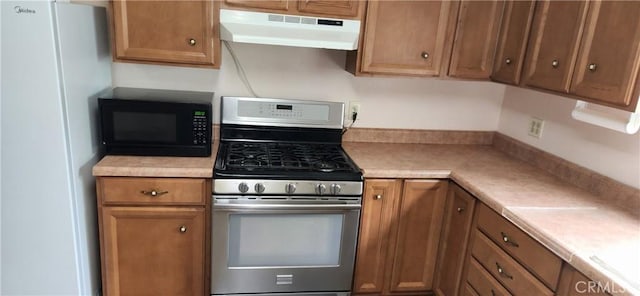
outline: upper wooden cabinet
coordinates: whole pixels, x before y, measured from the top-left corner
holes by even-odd
[[[500,0],[487,1],[467,0],[463,0],[460,5],[451,59],[448,76],[457,78],[488,79],[491,73],[492,69],[497,37],[504,5],[504,1]]]
[[[635,111],[640,91],[638,84],[640,64],[640,17],[640,2],[636,1],[542,1],[537,4],[527,56],[524,85],[568,94],[576,98],[630,111]]]
[[[528,49],[524,80],[525,85],[561,92],[568,92],[572,75],[587,9],[587,1],[548,1],[537,2],[531,35]]]
[[[115,61],[144,62],[189,65],[197,65],[211,67],[219,67],[219,38],[217,1],[150,1],[116,0],[110,2],[112,10],[113,53]]]
[[[578,96],[634,111],[637,103],[640,88],[638,86],[640,62],[640,1],[592,1],[590,5],[572,82],[570,92]]]
[[[433,281],[437,253],[442,225],[448,182],[435,180],[366,180],[363,201],[362,220],[357,253],[353,293],[375,293],[379,295],[394,295],[400,293],[425,293],[433,290]]]
[[[360,63],[360,65],[356,65],[356,73],[416,75],[423,76],[440,76],[443,66],[448,64],[449,56],[446,44],[449,43],[455,19],[451,17],[457,10],[458,3],[453,1],[368,1],[365,28],[358,59],[362,62],[350,59],[346,63]]]
[[[491,79],[495,81],[510,84],[518,85],[520,81],[522,69],[524,62],[526,49],[532,21],[534,9],[534,1],[507,1],[505,5],[499,37],[496,51]]]
[[[232,9],[250,10],[266,12],[271,12],[284,14],[322,16],[338,18],[355,19],[360,19],[362,15],[362,9],[365,1],[351,0],[263,0],[259,1],[253,0],[224,0],[222,7]]]
[[[338,16],[350,17],[354,17],[358,16],[359,4],[363,1],[353,0],[306,0],[304,1],[299,1],[297,6],[299,12],[314,14],[324,14]]]

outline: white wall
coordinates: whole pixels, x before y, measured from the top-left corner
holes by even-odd
[[[511,137],[575,163],[593,170],[636,188],[640,188],[640,133],[629,135],[573,120],[570,115],[576,101],[562,97],[525,89],[513,87],[507,87],[500,119],[498,131]],[[538,139],[528,136],[528,123],[532,115],[545,120],[542,137]]]
[[[262,97],[292,98],[342,101],[357,100],[363,104],[356,127],[462,130],[496,130],[505,86],[486,82],[446,81],[437,79],[397,77],[373,78],[355,77],[344,70],[345,51],[231,43],[240,60],[255,91]],[[112,69],[113,86],[118,86],[215,91],[217,98],[221,95],[234,96],[248,96],[248,92],[238,78],[234,64],[228,52],[224,48],[221,70],[120,63],[114,63]]]

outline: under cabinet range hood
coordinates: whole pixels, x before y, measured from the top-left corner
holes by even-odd
[[[277,45],[303,47],[349,50],[357,50],[360,30],[360,21],[319,17],[301,16],[256,12],[220,9],[220,34],[222,40],[245,43]]]

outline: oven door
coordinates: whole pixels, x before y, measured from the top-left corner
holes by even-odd
[[[214,202],[212,222],[212,294],[223,295],[246,293],[275,293],[296,292],[311,296],[315,292],[322,292],[317,295],[348,295],[352,282],[360,209],[360,204],[264,204],[252,202],[243,204],[220,204]]]

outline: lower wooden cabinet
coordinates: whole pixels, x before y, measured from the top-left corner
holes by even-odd
[[[455,184],[451,184],[449,189],[447,205],[445,212],[445,221],[440,244],[440,249],[438,257],[437,271],[435,277],[435,291],[436,295],[458,295],[463,265],[468,243],[476,200],[474,197]]]
[[[557,293],[556,295],[565,296],[602,296],[611,295],[606,292],[615,292],[616,288],[621,293],[619,286],[618,288],[611,284],[602,284],[591,280],[583,274],[576,270],[568,264],[565,263],[563,268]]]
[[[210,212],[207,205],[212,181],[203,179],[167,178],[126,178],[102,177],[97,179],[100,239],[103,287],[102,294],[106,296],[119,295],[208,295],[209,271],[209,228],[207,223]]]
[[[353,293],[372,293],[383,295],[410,293],[426,293],[432,291],[436,259],[443,220],[445,203],[447,196],[448,181],[438,180],[377,180],[366,180],[363,198],[363,206],[354,280]]]

